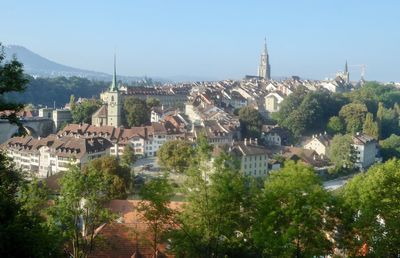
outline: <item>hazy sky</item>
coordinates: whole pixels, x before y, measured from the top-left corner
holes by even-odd
[[[118,73],[128,75],[141,75],[167,77],[184,75],[218,79],[231,78],[240,78],[247,74],[256,74],[259,56],[266,35],[273,76],[298,75],[302,77],[320,79],[334,76],[335,72],[342,69],[347,58],[349,65],[366,64],[366,79],[386,81],[400,81],[400,1],[336,0],[279,0],[273,1],[237,0],[183,0],[179,1],[161,0],[112,0],[108,1],[92,0],[66,1],[0,0],[0,40],[5,44],[15,44],[22,45],[49,59],[69,66],[112,73],[113,52],[116,48]],[[360,69],[356,67],[350,67],[351,79],[359,79]]]

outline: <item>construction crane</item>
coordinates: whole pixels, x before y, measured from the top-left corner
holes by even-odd
[[[357,65],[350,65],[350,67],[359,67],[361,70],[361,79],[359,79],[363,82],[365,78],[365,73],[366,65],[364,64],[361,64]]]

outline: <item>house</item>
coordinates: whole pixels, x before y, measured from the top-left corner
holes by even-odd
[[[327,154],[327,149],[329,146],[332,139],[332,137],[326,134],[326,132],[323,134],[316,134],[312,136],[312,137],[304,146],[305,149],[308,149],[316,151],[319,155],[323,155],[326,156]]]
[[[265,108],[267,112],[271,113],[278,112],[280,108],[280,105],[284,99],[283,95],[280,93],[276,91],[277,92],[272,92],[265,96]]]
[[[263,125],[262,128],[262,132],[261,139],[262,139],[269,145],[276,146],[289,145],[291,136],[289,131],[277,125]]]
[[[193,127],[193,139],[197,139],[201,134],[204,134],[209,144],[216,146],[217,145],[224,145],[229,144],[232,142],[234,133],[228,126],[223,124],[218,121],[212,120],[207,120],[209,121],[204,121],[202,126],[197,126]]]
[[[282,155],[285,159],[292,160],[297,162],[299,161],[307,165],[313,166],[312,167],[316,170],[324,170],[329,165],[329,161],[323,155],[319,155],[315,150],[306,149],[298,147],[283,147],[280,151],[280,155]]]
[[[353,146],[356,154],[356,159],[355,166],[363,170],[375,163],[377,154],[377,141],[372,137],[365,134],[359,133],[358,133],[352,137],[353,142]]]
[[[160,107],[153,107],[151,110],[151,114],[150,121],[153,122],[161,122],[164,118],[165,116],[170,115],[174,115],[178,113],[180,109],[171,107],[169,108],[165,108],[162,106]]]
[[[251,140],[253,139],[246,139],[245,137],[244,141],[237,142],[233,144],[231,148],[231,152],[240,159],[241,163],[241,170],[245,176],[260,177],[258,178],[266,177],[268,174],[269,160],[268,156],[270,152],[263,146],[258,145],[257,139]]]
[[[44,178],[67,170],[70,164],[76,164],[81,166],[93,159],[110,154],[110,149],[112,145],[110,141],[102,137],[76,137],[51,135],[47,137],[36,139],[32,137],[14,137],[5,142],[1,147],[6,153],[8,157],[12,158],[18,168],[31,173],[32,175],[40,178]]]

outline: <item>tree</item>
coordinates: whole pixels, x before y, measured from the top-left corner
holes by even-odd
[[[247,184],[243,175],[239,171],[239,164],[231,157],[224,153],[217,157],[213,165],[210,164],[206,152],[202,152],[207,149],[205,145],[199,144],[196,152],[199,154],[194,156],[196,160],[187,172],[188,178],[183,187],[187,202],[182,211],[177,214],[176,219],[176,229],[170,233],[171,245],[174,252],[178,255],[189,257],[256,257],[255,251],[253,247],[250,232],[250,227],[252,220],[249,214],[253,196],[250,192],[254,189]]]
[[[71,95],[78,96],[82,98],[98,98],[101,92],[105,91],[109,85],[109,82],[105,81],[91,80],[79,77],[63,77],[47,78],[39,77],[35,78],[26,74],[24,77],[28,78],[29,81],[26,86],[26,90],[22,92],[5,94],[6,99],[23,103],[30,103],[30,102],[36,106],[41,105],[53,106],[54,102],[59,106],[69,102]]]
[[[296,138],[298,138],[305,134],[319,132],[325,128],[329,118],[337,114],[342,105],[347,101],[343,98],[333,94],[326,90],[321,90],[310,92],[304,87],[300,87],[299,89],[296,89],[294,93],[289,96],[282,102],[280,110],[276,116],[280,125],[290,130]]]
[[[380,134],[380,138],[384,139],[388,137],[392,134],[400,134],[399,119],[394,109],[388,109],[384,107],[383,103],[380,102],[378,105],[377,116],[377,120],[379,128]]]
[[[400,190],[398,186],[400,185],[400,160],[392,159],[383,164],[377,165],[370,168],[367,173],[361,174],[356,176],[346,184],[344,188],[341,192],[345,207],[352,212],[348,215],[354,234],[350,234],[349,245],[349,256],[354,256],[358,255],[363,246],[367,247],[365,251],[367,256],[376,257],[398,257],[400,254],[400,241],[399,234],[400,222],[399,218],[400,214]]]
[[[251,107],[247,106],[242,108],[239,111],[239,117],[241,128],[242,136],[246,137],[259,138],[261,134],[261,128],[263,123],[263,119],[260,113],[255,109]]]
[[[344,121],[346,125],[346,129],[348,133],[353,133],[353,134],[361,131],[362,130],[366,115],[368,111],[366,106],[365,104],[355,103],[351,103],[342,107],[339,112],[339,117]]]
[[[96,229],[104,224],[110,219],[110,215],[108,209],[104,208],[105,202],[110,199],[108,194],[110,182],[103,179],[95,169],[87,169],[83,172],[76,166],[71,166],[68,171],[64,175],[60,181],[61,190],[60,197],[56,199],[54,205],[50,211],[50,223],[62,233],[63,237],[69,244],[68,246],[72,249],[72,257],[87,257],[93,250],[95,246],[94,240]]]
[[[93,99],[87,99],[78,104],[73,105],[73,109],[71,109],[71,111],[73,123],[91,123],[91,118],[95,111],[96,112],[101,106],[101,105],[100,101]]]
[[[126,122],[129,127],[136,126],[140,126],[146,124],[150,122],[149,111],[147,107],[146,101],[140,99],[136,97],[130,96],[126,98],[125,99],[124,104],[124,108],[126,120]]]
[[[345,131],[345,127],[341,119],[337,116],[332,116],[329,120],[328,125],[327,123],[327,128],[326,128],[329,134],[333,135],[346,132]]]
[[[49,227],[44,223],[44,219],[38,212],[38,203],[42,203],[41,195],[37,196],[35,191],[29,191],[25,189],[36,188],[28,183],[21,172],[15,169],[15,165],[0,151],[0,257],[59,257],[59,246],[57,246],[57,236],[53,235]],[[17,111],[23,108],[23,104],[19,104],[12,101],[7,101],[4,94],[10,94],[13,92],[20,92],[24,91],[27,80],[23,73],[22,64],[14,58],[11,61],[3,63],[5,57],[3,49],[0,43],[0,111],[11,111],[10,114],[3,114],[1,118],[10,120],[10,122],[20,124],[16,115]],[[29,192],[31,198],[27,198],[27,192]]]
[[[130,168],[130,167],[135,161],[136,160],[133,148],[131,145],[127,144],[128,145],[125,145],[123,153],[120,161],[121,165],[126,167]]]
[[[168,180],[168,175],[166,174],[160,178],[156,178],[146,183],[140,190],[140,195],[143,199],[139,204],[138,209],[142,214],[142,216],[148,225],[152,236],[150,242],[153,250],[153,254],[156,255],[160,243],[163,242],[165,234],[172,226],[172,220],[173,212],[171,208],[169,207],[170,201],[174,194],[173,189]],[[150,239],[144,239],[148,241]]]
[[[92,160],[84,167],[83,171],[89,173],[90,171],[98,175],[107,185],[109,187],[105,193],[109,198],[116,199],[125,199],[131,182],[131,176],[129,167],[119,165],[117,159],[111,156],[103,156],[103,157]]]
[[[75,100],[75,96],[74,95],[70,95],[70,99],[69,104],[70,110],[74,110],[76,106]]]
[[[152,97],[151,97],[146,100],[146,104],[149,110],[154,107],[161,106],[161,104],[160,100]]]
[[[353,168],[356,160],[355,153],[353,146],[352,136],[350,135],[343,135],[339,134],[334,136],[328,149],[327,155],[328,157],[337,168]]]
[[[16,103],[12,101],[8,101],[3,97],[8,93],[18,92],[19,93],[24,91],[28,82],[23,73],[23,65],[14,58],[9,62],[3,62],[5,58],[4,49],[0,42],[0,111],[6,111],[4,110],[15,111],[10,114],[1,114],[0,118],[7,118],[10,122],[19,124],[18,118],[15,113],[24,107],[24,104]]]
[[[157,157],[162,167],[163,167],[174,172],[183,173],[189,166],[192,160],[194,153],[193,147],[191,142],[182,140],[173,140],[165,143],[161,146],[157,153]]]
[[[367,113],[365,121],[363,127],[363,133],[364,133],[376,139],[380,138],[379,137],[379,130],[378,123],[373,120],[373,116],[371,113]]]
[[[400,136],[393,134],[390,137],[383,140],[379,142],[380,148],[380,153],[384,161],[386,161],[392,158],[400,158]]]
[[[257,246],[263,250],[264,256],[279,257],[310,257],[326,255],[332,253],[332,243],[328,240],[327,235],[333,233],[333,226],[330,208],[332,205],[332,197],[324,189],[320,180],[311,167],[290,161],[285,164],[284,168],[279,171],[272,172],[266,180],[264,190],[258,202],[258,207],[253,228],[254,239]]]

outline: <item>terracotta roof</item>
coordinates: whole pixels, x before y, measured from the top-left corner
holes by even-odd
[[[137,209],[140,201],[134,200],[112,200],[107,207],[118,216],[120,216],[119,222],[114,222],[106,225],[98,234],[102,239],[101,245],[96,246],[93,253],[88,257],[112,258],[117,257],[124,258],[139,257],[150,258],[154,256],[150,242],[151,234],[148,230],[148,226]],[[174,257],[174,255],[167,252],[165,244],[159,244],[159,257]],[[184,204],[180,202],[171,202],[170,206],[174,209],[179,209]]]

